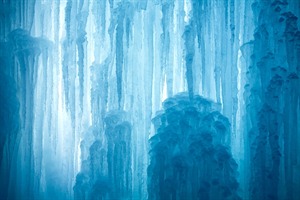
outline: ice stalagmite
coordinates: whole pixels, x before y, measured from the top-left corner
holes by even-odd
[[[194,96],[192,101],[187,94],[178,94],[164,101],[163,106],[164,110],[157,115],[153,120],[156,133],[150,140],[150,164],[148,168],[148,189],[149,199],[239,199],[237,192],[238,188],[237,175],[237,165],[231,155],[228,143],[228,135],[230,131],[229,121],[215,109],[213,103],[199,96]]]
[[[132,195],[131,192],[132,184],[131,179],[132,173],[130,165],[131,165],[131,125],[125,119],[127,113],[117,112],[112,112],[105,118],[106,124],[106,128],[105,132],[107,139],[107,151],[108,173],[108,177],[112,184],[111,198],[115,198],[119,199],[128,198],[130,199]]]
[[[132,170],[130,166],[131,164],[131,125],[126,119],[126,113],[119,111],[110,111],[105,118],[105,140],[96,139],[89,147],[89,155],[83,160],[81,169],[76,178],[76,185],[73,187],[75,199],[131,199],[132,195]],[[87,138],[82,144],[82,152],[90,139]],[[104,141],[107,141],[106,145]]]

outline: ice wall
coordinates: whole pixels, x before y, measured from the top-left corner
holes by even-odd
[[[242,47],[243,51],[243,56],[248,57],[250,61],[246,73],[247,83],[245,86],[246,120],[244,121],[246,134],[245,138],[247,157],[250,165],[246,167],[251,170],[249,190],[251,199],[294,199],[300,196],[296,189],[299,185],[299,175],[297,171],[299,164],[297,157],[299,153],[299,144],[290,141],[299,141],[299,88],[299,66],[299,50],[297,46],[299,43],[299,32],[297,26],[297,17],[292,13],[287,11],[288,3],[277,1],[271,3],[259,2],[253,4],[253,9],[256,14],[255,22],[256,28],[253,40]]]
[[[196,94],[220,104],[220,113],[228,119],[231,130],[226,143],[231,149],[232,155],[238,165],[240,193],[242,199],[298,199],[300,183],[299,74],[299,28],[300,2],[292,0],[152,0],[5,0],[0,2],[0,84],[1,92],[0,176],[0,195],[5,199],[21,199],[25,197],[39,199],[81,199],[92,194],[105,198],[116,197],[116,191],[124,191],[122,198],[147,199],[147,169],[150,164],[148,154],[150,148],[147,140],[157,133],[151,122],[157,111],[162,109],[162,102],[180,92],[188,92],[191,102]],[[107,131],[108,124],[105,120],[113,112],[126,113],[126,117],[114,123],[127,122],[120,130],[127,138],[111,139]],[[129,183],[115,181],[116,176],[128,176]],[[116,164],[109,159],[124,157],[122,162]],[[123,169],[125,173],[113,175],[117,168]],[[126,141],[124,145],[116,144],[117,140]],[[130,150],[125,156],[123,147]]]
[[[11,170],[12,166],[16,164],[14,159],[18,146],[20,142],[20,118],[18,114],[20,105],[16,94],[17,88],[16,82],[14,78],[13,60],[5,59],[10,56],[10,47],[8,43],[1,42],[0,62],[1,68],[1,86],[1,102],[2,108],[0,113],[1,117],[1,127],[0,142],[0,158],[1,168],[0,175],[1,179],[0,186],[2,189],[1,196],[7,197],[9,190],[9,186],[8,184],[12,175]]]

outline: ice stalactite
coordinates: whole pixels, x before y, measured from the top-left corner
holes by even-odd
[[[160,79],[163,85],[165,79],[166,81],[167,92],[168,96],[171,96],[173,92],[173,80],[172,82],[173,76],[173,66],[169,64],[171,64],[170,52],[173,47],[171,45],[171,40],[173,29],[173,24],[174,6],[174,2],[172,1],[162,1],[161,10],[162,8],[162,16],[161,23],[162,27],[161,42],[161,70],[165,73],[166,77],[161,77]]]
[[[236,2],[234,0],[230,1],[191,1],[191,10],[188,14],[195,39],[193,39],[195,51],[193,66],[192,68],[194,72],[192,76],[194,85],[194,92],[203,94],[213,99],[222,104],[223,108],[223,113],[228,116],[232,126],[233,133],[235,132],[236,126],[236,116],[238,108],[238,91],[237,87],[238,77],[238,69],[237,65],[238,61],[238,54],[240,42],[239,40],[240,34],[240,16],[244,12],[238,12],[237,9]],[[218,21],[218,26],[214,25],[214,21]]]
[[[123,86],[124,78],[124,69],[126,69],[126,61],[125,63],[126,50],[129,46],[130,40],[132,22],[135,10],[132,3],[124,1],[117,4],[116,9],[115,7],[112,14],[117,16],[112,16],[112,20],[110,29],[116,29],[112,31],[112,35],[115,31],[115,39],[110,42],[115,41],[115,45],[113,45],[115,48],[115,53],[116,81],[117,85],[116,87],[118,102],[118,108],[123,110],[124,104],[124,99],[122,99],[124,90],[124,84]]]
[[[66,3],[64,15],[65,35],[62,46],[62,71],[63,81],[64,101],[67,113],[70,118],[71,124],[71,129],[68,129],[69,141],[69,154],[66,170],[69,177],[67,181],[68,188],[68,192],[72,193],[71,189],[74,183],[72,178],[75,177],[78,160],[77,154],[78,150],[79,136],[78,132],[81,132],[80,125],[80,120],[82,117],[81,108],[84,109],[80,105],[83,100],[84,95],[83,90],[84,71],[83,68],[85,64],[85,59],[86,59],[84,47],[86,16],[89,4],[84,1],[76,1],[68,0]],[[77,91],[77,77],[79,80],[79,88]]]
[[[119,109],[121,108],[122,90],[123,71],[124,57],[124,52],[123,48],[124,40],[123,42],[124,32],[124,23],[125,13],[125,9],[127,5],[122,4],[116,9],[118,9],[117,16],[116,35],[116,71],[117,87],[118,101],[118,105]]]
[[[231,81],[230,90],[232,93],[230,97],[230,101],[232,102],[230,111],[228,115],[224,113],[226,116],[230,116],[231,120],[232,127],[233,133],[233,140],[236,136],[237,117],[238,105],[238,54],[240,43],[239,44],[240,26],[241,22],[236,19],[240,19],[241,13],[237,10],[241,8],[239,7],[241,6],[236,6],[236,4],[235,0],[231,0],[230,5],[230,34],[231,64],[227,64],[232,68],[231,73]]]
[[[89,1],[87,1],[81,0],[80,3],[78,10],[77,17],[76,15],[77,21],[77,39],[76,41],[78,53],[78,66],[79,88],[80,107],[82,111],[83,110],[83,106],[84,88],[84,75],[85,75],[84,71],[84,67],[86,66],[87,45],[86,30],[85,32],[86,27],[88,14],[89,10]]]
[[[65,9],[65,25],[66,37],[63,44],[63,59],[62,68],[64,84],[65,98],[66,107],[70,113],[72,121],[72,125],[74,128],[75,124],[76,106],[75,107],[76,101],[75,90],[76,68],[76,51],[74,51],[76,44],[76,26],[77,6],[77,2],[75,1],[68,0]],[[83,57],[78,60],[81,65],[80,60],[84,59]]]
[[[206,2],[194,0],[190,2],[192,3],[191,7],[191,13],[186,13],[189,15],[191,15],[191,19],[193,27],[193,31],[195,31],[195,33],[194,33],[197,37],[197,46],[200,50],[201,54],[200,60],[201,58],[201,80],[201,87],[202,93],[205,93],[207,89],[205,86],[206,86],[205,80],[206,74],[206,56],[205,51],[206,53],[204,41],[203,29],[204,23],[203,25],[202,21],[205,16],[205,10],[203,10],[203,6],[205,3]]]
[[[191,24],[187,26],[184,33],[185,43],[185,49],[186,53],[185,57],[186,73],[186,78],[188,85],[188,90],[191,101],[192,100],[194,92],[193,83],[193,62],[195,51],[195,45],[194,43],[195,39],[194,28],[192,24]]]
[[[64,59],[62,65],[63,78],[64,82],[65,101],[68,108],[69,108],[69,68],[68,61],[69,57],[67,49],[71,40],[71,29],[70,31],[71,26],[71,22],[70,22],[72,6],[72,1],[67,1],[66,7],[65,10],[65,18],[66,24],[65,22],[66,35],[66,39],[64,42],[64,52],[63,50],[64,55]]]
[[[93,25],[95,30],[93,34],[94,34],[94,37],[93,37],[95,45],[93,54],[94,53],[95,60],[94,62],[98,65],[101,59],[100,50],[101,50],[101,46],[104,46],[104,40],[106,36],[106,30],[107,32],[106,25],[106,17],[107,11],[106,6],[107,2],[105,1],[94,1],[91,5],[91,9],[94,20],[94,21]],[[99,14],[100,12],[101,16],[99,18]]]
[[[105,41],[107,29],[106,23],[107,5],[107,1],[94,1],[92,4],[92,12],[94,20],[93,24],[95,28],[94,37],[93,36],[95,48],[94,46],[94,59],[95,59],[91,67],[91,100],[90,98],[91,107],[92,121],[93,127],[97,128],[99,134],[104,131],[104,118],[106,114],[108,106],[108,94],[109,90],[108,86],[109,70],[113,62],[113,55],[110,54],[111,50],[105,53],[101,51],[105,46]],[[99,13],[102,15],[99,18]]]

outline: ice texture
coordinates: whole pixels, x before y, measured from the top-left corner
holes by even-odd
[[[300,20],[300,1],[296,0],[74,0],[1,0],[0,8],[0,199],[166,199],[170,198],[177,199],[300,199],[300,66]]]

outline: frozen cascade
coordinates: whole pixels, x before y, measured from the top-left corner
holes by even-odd
[[[300,1],[292,0],[66,0],[1,0],[0,5],[0,114],[1,118],[0,145],[0,199],[211,199],[300,199],[300,194],[300,84],[299,80],[300,36],[299,27]],[[208,146],[213,152],[199,158]],[[201,107],[201,103],[212,107],[207,110]]]

